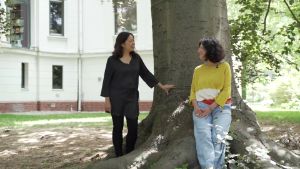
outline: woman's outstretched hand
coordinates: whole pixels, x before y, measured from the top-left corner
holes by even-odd
[[[167,96],[169,94],[169,90],[175,88],[175,85],[171,84],[164,84],[164,85],[160,83],[158,83],[159,87],[166,92]]]

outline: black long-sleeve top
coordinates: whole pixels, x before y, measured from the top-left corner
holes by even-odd
[[[122,98],[129,98],[133,97],[138,90],[139,80],[139,75],[144,80],[149,87],[153,87],[158,84],[158,80],[154,76],[147,68],[139,55],[135,54],[134,53],[129,64],[123,63],[119,58],[112,56],[109,57],[107,61],[106,66],[102,87],[101,96],[105,97]]]

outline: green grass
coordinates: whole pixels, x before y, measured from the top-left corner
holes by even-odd
[[[0,127],[9,126],[15,126],[19,123],[31,121],[46,120],[50,120],[67,119],[76,118],[74,119],[83,118],[102,117],[109,117],[109,115],[104,113],[79,113],[77,114],[59,114],[41,115],[42,114],[36,115],[25,115],[19,114],[21,115],[15,114],[0,114]]]
[[[256,111],[258,120],[270,121],[277,122],[286,122],[300,124],[300,111]]]
[[[46,124],[38,124],[33,126],[38,127],[95,127],[97,126],[110,127],[112,126],[111,115],[107,113],[98,112],[100,113],[98,113],[84,113],[62,114],[53,114],[45,115],[39,114],[35,115],[13,114],[0,114],[0,127],[25,127],[21,124],[23,123],[30,122],[36,122],[42,120],[53,120],[74,119],[95,118],[99,118],[106,121],[102,122],[66,122],[62,123]],[[139,117],[140,121],[144,119],[149,114],[147,113],[141,113]]]
[[[139,117],[140,122],[141,121],[147,117],[149,113],[148,112],[146,113],[140,113],[138,119]]]
[[[111,115],[106,113],[98,112],[100,113],[84,113],[62,114],[55,114],[45,115],[39,114],[35,115],[13,114],[0,114],[0,127],[31,127],[21,124],[28,122],[36,122],[40,120],[51,120],[72,119],[95,118],[106,119],[102,122],[69,122],[49,124],[37,124],[32,127],[42,128],[53,127],[99,127],[103,128],[104,127],[111,128],[112,126]],[[300,124],[300,111],[256,111],[258,120],[268,121],[275,122],[287,122],[291,123]],[[139,116],[139,121],[142,121],[149,113],[141,113]]]

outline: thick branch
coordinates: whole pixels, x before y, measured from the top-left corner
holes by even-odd
[[[289,5],[286,0],[284,0],[284,1],[286,5],[293,17],[296,22],[297,22],[299,28],[300,26],[300,22],[291,9]]]
[[[264,19],[264,25],[263,34],[265,34],[266,28],[266,24],[267,20],[266,22],[267,18],[267,17],[269,13],[271,4],[271,0],[269,0],[268,5],[267,11]]]

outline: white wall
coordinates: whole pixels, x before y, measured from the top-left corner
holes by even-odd
[[[114,30],[114,15],[112,2],[93,0],[83,1],[82,16],[78,15],[78,0],[65,0],[64,13],[65,17],[64,28],[64,37],[49,35],[49,1],[42,1],[32,0],[31,9],[31,16],[36,19],[31,19],[31,32],[32,46],[36,46],[36,37],[39,37],[39,46],[41,51],[46,51],[66,53],[78,52],[78,20],[81,16],[83,20],[83,50],[87,53],[95,53],[112,51],[115,37]],[[152,50],[152,31],[151,8],[150,1],[144,0],[137,0],[137,23],[136,46],[138,50]],[[37,30],[38,36],[34,34]]]
[[[137,0],[137,29],[136,42],[136,46],[137,50],[152,50],[153,46],[152,33],[152,26],[151,7],[151,1],[149,0]]]
[[[99,0],[91,0],[87,1],[84,1],[83,10],[83,20],[84,52],[88,53],[105,52],[110,52],[113,50],[114,42],[116,37],[115,32],[115,27],[113,7],[112,2],[103,1],[103,3]],[[152,31],[151,8],[151,2],[148,0],[137,0],[137,33],[135,34],[136,46],[137,50],[152,50]]]
[[[0,66],[1,64],[0,71],[0,102],[7,102],[30,101],[36,101],[36,62],[35,57],[34,55],[16,54],[12,54],[4,53],[0,52]],[[21,86],[21,63],[23,62],[28,63],[28,88],[26,89],[22,89]]]
[[[103,78],[104,74],[105,66],[108,56],[103,56],[101,57],[84,58],[82,62],[82,100],[85,101],[93,101],[104,100],[100,95],[101,91]]]
[[[139,81],[139,88],[140,100],[143,101],[152,101],[153,99],[153,88],[149,88],[147,84],[140,78]],[[154,66],[153,55],[152,51],[142,52],[143,51],[139,52],[138,52],[143,60],[143,61],[148,69],[153,73],[154,73]]]
[[[37,21],[38,27],[38,35],[39,47],[40,51],[59,53],[74,53],[78,52],[78,0],[64,0],[64,36],[58,36],[50,35],[49,30],[50,26],[49,25],[49,0],[39,0],[34,1],[38,4],[38,9],[31,9],[34,10],[38,10],[37,20],[33,18],[32,22]],[[30,32],[33,33],[35,32]]]
[[[84,1],[83,10],[83,38],[83,48],[85,53],[98,53],[93,56],[83,55],[82,68],[82,101],[92,101],[105,100],[100,96],[106,61],[111,54],[116,36],[115,34],[113,6],[111,2],[104,1],[102,4],[100,0],[91,0],[87,1]],[[154,67],[153,63],[152,42],[152,31],[151,8],[151,2],[147,0],[137,0],[137,34],[135,34],[136,48],[139,52],[149,70],[153,72]],[[153,98],[153,89],[150,89],[140,77],[140,85],[139,89],[140,93],[140,100],[146,101],[151,101]]]
[[[100,96],[103,81],[106,62],[109,55],[102,55],[98,57],[87,57],[83,58],[82,65],[82,100],[85,101],[104,101],[104,98]],[[141,78],[140,77],[139,82],[140,100],[145,101],[151,101],[153,98],[153,89],[149,88]],[[139,52],[145,64],[149,70],[153,73],[154,65],[153,66],[153,61],[152,52]]]
[[[32,52],[29,54],[21,49],[16,50],[12,49],[0,52],[0,102],[14,102],[33,101],[37,101],[38,97],[38,91],[39,89],[39,101],[77,101],[78,81],[77,73],[78,75],[77,64],[77,58],[72,57],[66,58],[61,58],[58,56],[55,57],[39,56],[39,71],[37,71],[37,59],[36,52]],[[52,65],[63,65],[63,89],[52,89]],[[28,87],[24,89],[21,86],[21,62],[28,63]],[[37,74],[39,74],[39,84],[38,90],[37,88]]]
[[[77,83],[78,85],[77,76],[77,59],[67,58],[41,57],[40,62],[39,60],[40,68],[39,74],[40,78],[39,86],[40,92],[40,101],[73,101],[77,100]],[[59,65],[63,66],[63,89],[52,89],[52,66],[54,65]]]
[[[37,26],[38,12],[37,8],[38,4],[37,4],[39,0],[31,0],[30,9],[30,18],[31,16],[30,21],[30,47],[32,48],[36,48],[37,46],[37,37],[38,31]]]
[[[62,37],[56,37],[49,35],[49,0],[31,0],[31,49],[13,49],[9,50],[5,53],[1,53],[2,49],[0,44],[0,101],[6,101],[10,102],[21,101],[36,101],[38,97],[40,101],[77,101],[77,77],[78,73],[77,66],[77,61],[79,48],[78,41],[78,37],[82,38],[82,101],[104,101],[100,95],[105,66],[107,58],[111,55],[113,48],[115,37],[113,6],[111,2],[104,0],[102,4],[100,0],[79,0],[82,5],[82,15],[78,15],[78,0],[65,0],[64,11],[65,15],[64,30],[65,35]],[[138,52],[151,72],[153,71],[152,34],[151,5],[149,0],[137,0],[137,23],[136,48]],[[52,65],[63,65],[63,90],[58,90],[52,89]],[[21,62],[29,62],[29,86],[28,90],[21,90]],[[144,101],[152,100],[153,94],[153,89],[150,89],[140,78],[140,100]],[[78,34],[78,17],[82,17],[82,34]],[[39,52],[34,52],[32,48],[39,48]],[[40,77],[37,83],[37,73]],[[37,84],[39,84],[39,89],[37,92]],[[39,66],[39,72],[36,71]],[[39,58],[37,62],[37,54]]]
[[[85,53],[111,52],[113,50],[114,40],[114,20],[113,7],[111,2],[104,1],[102,4],[100,0],[89,0],[83,2],[83,49]]]
[[[78,53],[78,36],[83,37],[83,53],[96,53],[111,52],[113,49],[114,42],[116,35],[115,35],[113,6],[111,1],[89,0],[64,0],[64,36],[58,36],[50,35],[49,30],[49,0],[30,0],[31,4],[30,6],[31,14],[30,12],[31,20],[30,28],[31,30],[31,47],[35,48],[39,46],[39,50],[43,52],[64,53]],[[137,50],[152,50],[152,31],[151,8],[151,2],[148,0],[137,0],[137,23],[136,46]],[[80,16],[82,19],[82,35],[78,35],[79,31],[78,24]],[[82,4],[82,14],[79,13],[78,3]]]

